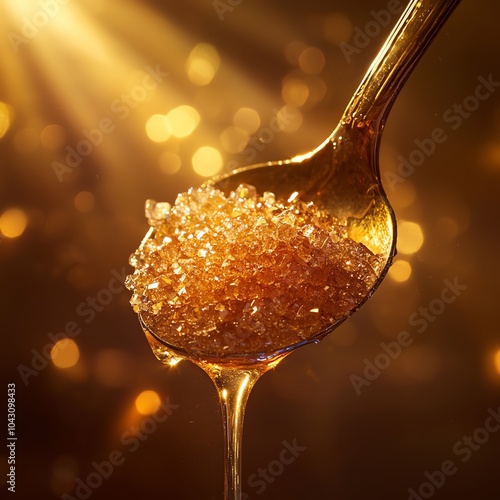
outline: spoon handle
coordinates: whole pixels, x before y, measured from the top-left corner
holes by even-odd
[[[374,60],[347,107],[340,122],[342,125],[354,128],[367,126],[377,133],[382,130],[391,107],[403,85],[433,39],[439,31],[443,24],[460,2],[460,0],[411,0],[377,56]]]

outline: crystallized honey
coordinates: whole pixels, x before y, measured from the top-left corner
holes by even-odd
[[[242,185],[227,196],[210,186],[191,190],[178,196],[175,204],[146,202],[146,215],[152,228],[140,247],[131,257],[130,262],[135,268],[135,273],[127,278],[127,287],[134,291],[130,302],[151,330],[166,342],[193,355],[238,356],[272,352],[310,338],[347,316],[362,302],[375,282],[382,266],[382,260],[363,245],[349,238],[348,229],[327,212],[298,200],[286,202],[276,200],[273,194],[266,192],[260,197],[252,186]]]

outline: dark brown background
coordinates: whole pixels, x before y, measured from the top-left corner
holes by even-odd
[[[224,152],[218,137],[241,105],[255,108],[261,116],[261,128],[273,117],[273,108],[283,107],[282,80],[293,71],[300,79],[302,71],[284,57],[285,46],[298,40],[322,50],[327,62],[319,76],[326,85],[326,94],[317,103],[300,108],[303,123],[295,132],[281,133],[255,157],[255,162],[282,158],[312,149],[329,134],[384,37],[379,34],[348,63],[337,43],[327,40],[322,30],[328,14],[342,13],[361,30],[371,18],[370,10],[386,9],[387,1],[282,1],[244,0],[220,20],[211,1],[88,2],[69,2],[16,53],[8,42],[7,33],[19,32],[23,15],[32,16],[41,6],[35,2],[4,2],[1,7],[0,99],[15,110],[11,125],[0,143],[0,212],[16,206],[28,215],[27,229],[17,239],[1,238],[2,371],[5,382],[17,383],[17,499],[58,499],[64,491],[74,495],[75,477],[87,478],[93,461],[104,461],[116,449],[127,459],[91,495],[91,499],[124,498],[218,499],[222,494],[222,436],[215,392],[205,374],[187,362],[168,370],[155,361],[128,303],[129,292],[119,293],[88,325],[76,307],[106,287],[114,270],[121,271],[146,230],[143,208],[145,198],[173,201],[177,193],[204,180],[191,169],[190,156],[202,145],[222,150],[224,164],[244,161],[241,155]],[[494,363],[500,344],[498,324],[500,123],[500,89],[454,131],[443,120],[443,112],[473,93],[480,75],[500,81],[498,26],[500,3],[464,1],[439,35],[399,97],[388,122],[382,146],[382,177],[396,170],[398,155],[406,156],[437,127],[445,128],[449,137],[408,179],[387,191],[399,219],[419,223],[426,240],[418,253],[400,256],[412,264],[412,277],[399,284],[389,276],[364,308],[321,344],[299,350],[259,381],[250,398],[245,425],[244,454],[245,490],[252,499],[404,499],[425,480],[424,472],[437,470],[445,460],[453,460],[459,469],[432,497],[438,499],[499,498],[500,432],[493,434],[465,464],[453,451],[455,444],[484,424],[489,408],[499,409],[500,362]],[[24,386],[18,365],[30,366],[33,348],[39,351],[48,344],[48,332],[61,332],[68,321],[76,321],[83,331],[75,338],[81,352],[78,366],[63,371],[50,364]],[[135,397],[146,388],[180,406],[133,454],[119,437],[141,419],[133,409]],[[149,115],[163,113],[182,103],[196,107],[202,119],[199,126],[188,138],[153,144],[143,129]],[[50,163],[63,160],[64,146],[79,143],[82,129],[95,127],[100,117],[113,117],[117,127],[75,170],[58,183]],[[111,102],[133,86],[136,72],[157,64],[170,75],[122,122],[108,109]],[[415,342],[358,396],[349,377],[363,374],[364,359],[374,360],[382,343],[392,340],[405,329]],[[201,90],[186,78],[185,65],[190,51],[200,41],[215,46],[222,63],[213,81]],[[456,279],[468,289],[420,334],[408,321],[409,316],[440,296],[444,279]],[[260,496],[246,478],[279,457],[284,439],[306,448]],[[50,124],[60,124],[66,135],[59,148],[49,149],[40,143],[40,132]],[[168,176],[158,168],[158,157],[166,150],[177,152],[183,163],[179,172]],[[93,194],[94,206],[84,213],[75,208],[74,199],[82,190]]]

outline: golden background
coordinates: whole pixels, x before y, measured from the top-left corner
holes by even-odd
[[[222,432],[215,391],[205,373],[187,362],[168,369],[155,360],[128,302],[130,294],[118,281],[131,270],[126,261],[148,228],[142,211],[146,198],[174,202],[176,194],[216,173],[253,163],[289,157],[313,149],[328,136],[397,16],[386,9],[403,4],[396,1],[290,1],[236,0],[175,2],[4,0],[0,7],[0,235],[3,379],[16,385],[16,492],[22,499],[78,498],[76,487],[91,475],[91,499],[119,498],[219,499],[222,495]],[[458,7],[414,72],[393,108],[382,142],[381,176],[400,225],[399,252],[393,269],[368,304],[319,345],[301,348],[256,384],[247,408],[243,454],[244,489],[248,498],[299,499],[406,499],[449,459],[457,468],[440,486],[423,487],[420,494],[442,499],[499,499],[500,433],[478,431],[500,404],[500,336],[497,324],[499,267],[500,84],[490,83],[489,95],[480,101],[472,97],[481,81],[500,82],[498,27],[500,3],[466,1]],[[385,364],[382,346],[394,342],[403,330],[413,341],[366,382],[359,384],[368,363]],[[276,464],[285,444],[295,442],[304,449],[288,466]],[[94,462],[109,461],[112,454],[123,459],[106,477],[96,476]],[[444,303],[440,297],[449,282],[461,285],[454,302]],[[168,398],[175,408],[164,422],[158,405]],[[432,147],[427,140],[438,127],[447,137]],[[260,468],[268,470],[270,481],[252,482]],[[52,345],[65,328],[72,338]],[[7,450],[1,452],[2,473],[7,474]],[[414,172],[400,164],[413,158]],[[425,143],[428,153],[414,153]],[[472,448],[463,438],[472,435]]]

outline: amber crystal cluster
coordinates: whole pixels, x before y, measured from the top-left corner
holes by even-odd
[[[152,227],[140,247],[131,257],[130,262],[135,268],[135,273],[127,278],[127,285],[133,292],[131,303],[134,309],[153,332],[167,343],[184,351],[189,355],[226,357],[245,356],[273,352],[308,339],[347,316],[366,296],[377,278],[381,260],[362,244],[351,239],[345,226],[327,212],[298,200],[284,202],[276,200],[274,194],[266,192],[260,197],[252,186],[242,185],[227,196],[212,187],[193,189],[179,195],[174,205],[149,200],[146,204],[146,214]]]

